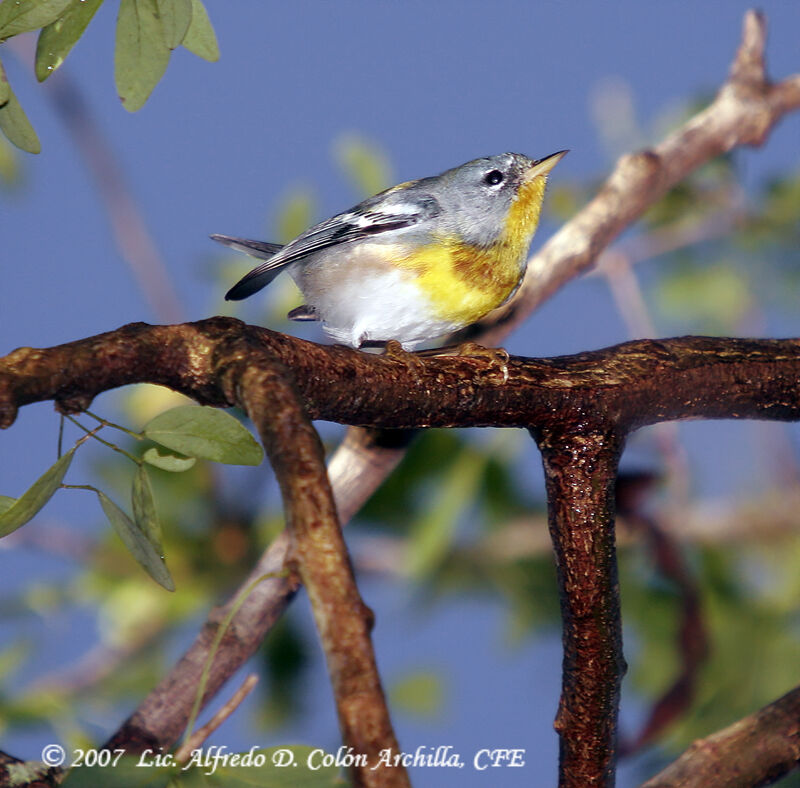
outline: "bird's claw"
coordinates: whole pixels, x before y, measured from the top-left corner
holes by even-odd
[[[501,348],[489,348],[473,342],[467,342],[456,347],[454,355],[460,357],[486,361],[488,368],[487,372],[489,377],[499,384],[504,384],[508,381],[509,375],[508,364],[510,357],[507,351]]]
[[[425,369],[425,362],[417,355],[413,352],[405,350],[400,342],[396,340],[388,340],[385,345],[384,351],[382,355],[387,358],[402,364],[413,377],[418,380]]]

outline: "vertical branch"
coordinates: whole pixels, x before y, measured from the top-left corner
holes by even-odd
[[[355,757],[352,768],[353,785],[369,788],[405,788],[410,785],[404,768],[379,764],[382,751],[399,752],[387,709],[370,637],[372,614],[360,597],[339,524],[332,492],[324,464],[324,451],[318,435],[303,411],[288,373],[282,375],[272,366],[248,366],[240,381],[240,399],[258,429],[281,488],[290,540],[288,564],[298,575],[309,595],[316,624],[326,656],[344,742]]]
[[[616,733],[621,680],[626,668],[622,653],[621,625],[614,531],[614,497],[616,472],[622,441],[612,432],[593,429],[584,423],[580,425],[581,432],[541,430],[534,434],[542,452],[547,488],[549,525],[556,556],[563,625],[563,667],[562,690],[555,727],[560,737],[560,788],[613,785],[616,749]]]

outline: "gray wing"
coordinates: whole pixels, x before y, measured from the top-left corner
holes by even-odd
[[[243,277],[225,296],[227,300],[240,300],[256,292],[271,282],[281,269],[318,251],[342,244],[356,241],[388,231],[409,227],[436,214],[439,210],[438,203],[431,195],[416,195],[412,198],[399,191],[387,197],[385,193],[369,199],[347,212],[338,215],[307,230]],[[261,243],[235,239],[228,245],[253,253],[253,244]],[[211,236],[217,241],[228,236]]]

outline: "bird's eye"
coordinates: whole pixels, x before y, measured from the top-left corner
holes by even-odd
[[[502,182],[504,177],[502,172],[496,169],[490,171],[486,173],[483,179],[485,183],[491,186],[497,185]]]

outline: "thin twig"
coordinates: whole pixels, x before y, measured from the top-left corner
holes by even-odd
[[[233,714],[258,683],[259,679],[257,674],[249,674],[238,690],[234,694],[214,715],[209,721],[195,731],[192,735],[175,753],[175,760],[179,763],[186,763],[197,748]]]
[[[142,462],[138,458],[116,445],[99,437],[98,431],[109,424],[101,419],[97,419],[101,423],[93,431],[86,427],[71,415],[66,414],[65,417],[72,423],[86,433],[86,437],[90,437],[116,452],[121,454],[136,464],[141,466]]]
[[[203,676],[208,675],[201,703],[202,708],[216,695],[224,684],[252,655],[294,594],[296,587],[282,571],[288,549],[288,535],[284,532],[276,538],[263,554],[251,572],[224,606],[212,610],[197,637],[181,658],[104,745],[108,749],[123,747],[130,753],[141,752],[148,748],[170,748],[178,741],[188,722],[195,702],[197,689]],[[218,647],[214,646],[217,633],[234,606],[238,606],[227,627]],[[252,590],[239,606],[239,595],[251,586]],[[206,663],[212,651],[215,655],[206,675]]]

